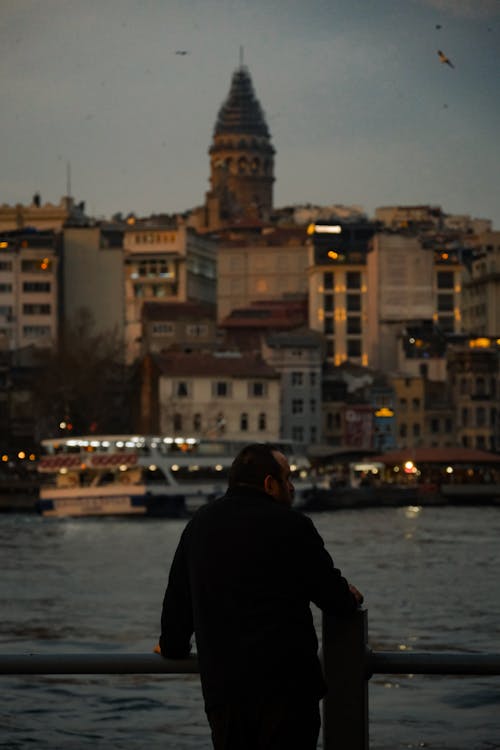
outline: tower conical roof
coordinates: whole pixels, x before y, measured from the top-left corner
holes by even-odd
[[[219,135],[240,133],[250,135],[264,136],[269,138],[270,134],[266,123],[264,113],[255,95],[251,78],[247,68],[242,66],[234,72],[229,93],[227,98],[219,111],[214,130],[214,136]]]

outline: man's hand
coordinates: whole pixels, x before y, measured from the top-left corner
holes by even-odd
[[[361,593],[354,585],[350,584],[349,583],[349,588],[351,592],[354,596],[359,607],[362,603],[363,603],[364,599],[363,595]]]

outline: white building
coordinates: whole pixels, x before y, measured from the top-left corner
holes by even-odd
[[[215,354],[201,353],[190,354],[180,353],[171,353],[155,358],[159,368],[158,385],[158,427],[162,434],[183,434],[198,437],[223,437],[234,440],[263,441],[274,441],[280,437],[280,375],[259,357],[232,352]]]

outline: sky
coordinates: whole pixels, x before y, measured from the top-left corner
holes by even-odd
[[[209,184],[209,148],[218,111],[228,93],[233,72],[239,65],[241,47],[276,148],[274,199],[275,207],[305,203],[358,205],[371,217],[377,206],[428,204],[441,206],[445,212],[492,219],[495,230],[500,228],[500,0],[199,0],[0,0],[0,112],[2,152],[0,175],[0,204],[29,204],[37,191],[44,202],[58,203],[69,187],[76,201],[85,201],[89,215],[109,217],[116,213],[143,215],[182,212],[203,203]],[[440,62],[437,51],[442,50],[455,67]]]

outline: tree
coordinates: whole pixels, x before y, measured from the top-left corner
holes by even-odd
[[[96,333],[93,317],[88,309],[81,309],[70,324],[63,326],[56,351],[44,351],[39,354],[40,371],[33,390],[35,415],[37,423],[44,428],[45,434],[38,437],[48,437],[64,434],[117,433],[130,431],[130,381],[128,369],[125,364],[124,347],[116,332]]]

